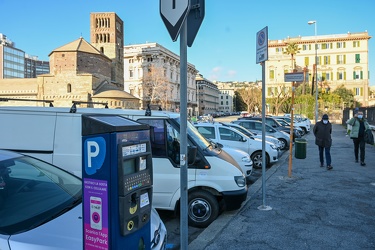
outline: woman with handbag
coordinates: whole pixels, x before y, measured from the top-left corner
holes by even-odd
[[[370,129],[369,125],[367,121],[363,116],[363,111],[359,111],[346,123],[352,126],[352,128],[350,132],[350,138],[353,139],[354,147],[354,149],[355,161],[358,162],[358,155],[360,151],[360,162],[361,166],[365,166],[366,165],[365,160],[365,138],[366,130]]]

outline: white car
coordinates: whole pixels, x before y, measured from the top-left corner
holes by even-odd
[[[287,132],[277,130],[269,125],[268,124],[264,124],[266,134],[274,137],[281,141],[282,145],[283,143],[282,149],[288,149],[290,144],[290,136]],[[260,134],[261,136],[262,132],[263,123],[259,121],[255,120],[237,120],[230,122],[232,123],[240,125],[254,133]]]
[[[262,165],[262,141],[257,138],[251,138],[236,129],[229,126],[223,125],[225,124],[214,122],[216,123],[199,123],[194,125],[201,134],[208,139],[221,144],[225,147],[237,148],[246,152],[250,155],[254,167],[260,168]],[[277,162],[281,153],[280,152],[275,144],[266,141],[266,165]]]
[[[249,137],[258,138],[258,139],[262,139],[262,134],[253,133],[253,132],[245,128],[240,125],[233,123],[222,123],[225,125],[235,128]],[[266,141],[268,141],[275,144],[280,150],[284,150],[285,149],[285,145],[278,139],[275,137],[270,135],[266,135],[265,137]]]
[[[242,150],[237,149],[228,147],[226,147],[220,143],[216,143],[210,140],[209,140],[212,144],[212,146],[218,149],[222,149],[222,153],[223,151],[225,152],[232,156],[234,160],[238,163],[247,179],[251,174],[253,169],[253,163],[250,157],[250,155]]]
[[[303,120],[295,117],[293,120],[293,125],[301,128],[302,130],[301,134],[302,136],[310,132],[311,124],[308,119]],[[291,121],[291,117],[283,116],[275,116],[274,118],[278,120],[278,121],[282,120],[286,122],[286,123],[290,125]]]
[[[81,179],[59,168],[35,158],[10,151],[0,150],[0,250],[63,250],[67,249],[74,250],[83,250],[82,197],[82,183]],[[152,208],[151,213],[151,249],[166,249],[167,231],[156,210]]]

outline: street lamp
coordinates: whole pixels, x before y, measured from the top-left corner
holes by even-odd
[[[314,24],[315,28],[315,90],[316,94],[315,99],[315,124],[317,123],[318,119],[318,88],[317,71],[317,63],[318,59],[317,54],[317,21],[313,20],[314,21],[308,21],[308,23],[309,25]]]

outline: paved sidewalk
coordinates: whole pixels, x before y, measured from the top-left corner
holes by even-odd
[[[292,175],[288,178],[289,152],[285,152],[281,160],[266,172],[266,192],[265,205],[263,203],[262,177],[250,187],[248,198],[240,210],[224,213],[198,236],[188,247],[193,250],[203,249],[207,250],[230,249],[369,249],[375,249],[375,146],[366,145],[366,160],[367,166],[363,167],[354,161],[354,152],[352,140],[347,137],[344,126],[334,124],[332,133],[333,143],[331,150],[333,170],[321,169],[318,154],[318,149],[314,142],[314,137],[312,132],[305,136],[307,140],[307,159],[296,159],[293,151]],[[257,209],[261,204],[273,208],[269,211]]]

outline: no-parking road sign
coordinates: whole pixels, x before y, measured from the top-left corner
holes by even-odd
[[[256,34],[256,63],[260,63],[265,61],[268,60],[268,26],[265,27]]]

